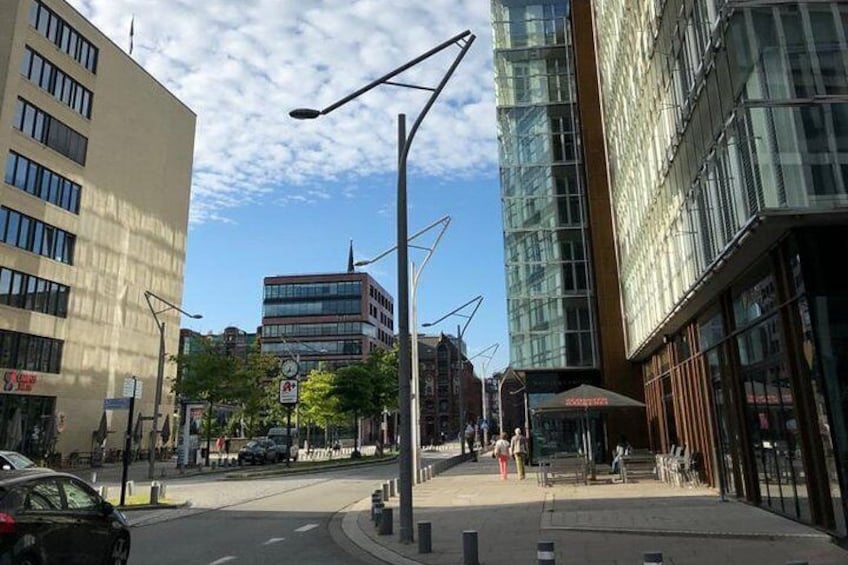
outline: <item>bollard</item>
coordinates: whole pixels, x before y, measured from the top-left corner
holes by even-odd
[[[662,552],[656,551],[643,552],[643,565],[663,565],[663,557]]]
[[[374,520],[375,527],[379,527],[381,520],[382,514],[385,509],[385,504],[382,502],[375,503],[373,520]]]
[[[379,524],[378,535],[391,535],[393,532],[393,511],[390,507],[388,508],[383,508],[381,514],[380,522]]]
[[[462,534],[463,546],[463,565],[479,565],[478,558],[478,532],[474,530],[464,530]]]
[[[97,481],[97,472],[92,472],[91,477],[91,481],[90,481],[92,485],[96,483]]]
[[[390,497],[389,488],[388,482],[382,484],[382,500],[389,500]]]
[[[371,504],[371,517],[372,521],[375,521],[375,512],[376,506],[377,504],[382,502],[380,497],[375,493],[373,495],[372,493]]]
[[[396,496],[396,484],[395,479],[391,479],[389,482],[389,486],[390,496],[392,498]]]
[[[96,488],[98,493],[104,500],[108,498],[108,487],[104,485],[102,485]]]
[[[130,480],[126,482],[126,495],[129,496],[133,496],[134,492],[134,481]]]
[[[555,565],[554,541],[539,541],[537,544],[537,565]]]
[[[150,489],[150,504],[153,505],[158,504],[159,498],[159,483],[152,481]]]
[[[418,553],[431,553],[432,551],[431,522],[427,521],[418,521]]]

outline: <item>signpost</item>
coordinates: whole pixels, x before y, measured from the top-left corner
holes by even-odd
[[[292,440],[291,435],[291,416],[293,408],[298,403],[298,380],[294,378],[281,379],[279,393],[279,400],[280,404],[285,405],[287,409],[287,439],[286,466],[290,468],[291,462],[291,456],[290,458]]]
[[[129,462],[132,446],[132,429],[135,400],[141,398],[141,384],[135,376],[125,378],[123,392],[125,396],[116,398],[108,398],[104,399],[103,406],[104,410],[128,410],[127,427],[125,434],[125,442],[122,460],[122,478],[121,483],[120,506],[124,506],[128,473]]]

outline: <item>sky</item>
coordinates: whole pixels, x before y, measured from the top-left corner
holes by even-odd
[[[262,281],[265,276],[346,271],[350,241],[357,261],[372,258],[396,245],[397,115],[406,112],[409,128],[430,96],[426,91],[382,85],[317,120],[293,121],[287,113],[297,107],[323,108],[467,29],[477,37],[414,137],[408,163],[408,234],[412,234],[448,215],[452,222],[421,272],[415,300],[420,333],[456,333],[458,324],[468,324],[464,334],[468,357],[473,357],[478,376],[506,368],[509,361],[489,2],[474,0],[238,0],[68,0],[123,50],[129,51],[132,22],[132,58],[197,114],[191,206],[182,307],[203,316],[201,320],[183,319],[183,326],[204,333],[219,333],[228,325],[252,332],[261,324]],[[395,78],[398,82],[436,87],[460,49],[452,46]],[[397,260],[393,253],[365,269],[397,299]],[[473,318],[452,315],[434,328],[421,328],[419,323],[432,322],[479,295],[484,299]],[[431,249],[439,229],[433,229],[414,243]],[[420,265],[428,251],[410,247],[409,258]]]

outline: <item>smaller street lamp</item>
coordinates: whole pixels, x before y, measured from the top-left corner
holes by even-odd
[[[470,361],[478,357],[482,357],[483,359],[481,382],[483,418],[485,425],[483,432],[483,446],[488,445],[489,441],[489,416],[488,397],[486,389],[486,374],[488,365],[491,361],[500,346],[498,342],[487,347],[468,359]]]

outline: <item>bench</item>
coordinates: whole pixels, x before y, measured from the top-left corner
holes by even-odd
[[[647,474],[654,478],[657,478],[657,459],[656,455],[646,451],[635,451],[627,455],[622,456],[619,462],[619,476],[623,483],[628,483],[629,479],[637,475],[643,475]]]
[[[545,459],[540,460],[537,472],[537,481],[540,486],[551,486],[558,482],[566,483],[570,482],[586,484],[588,483],[586,463],[584,456],[568,454],[570,455],[555,455]]]

